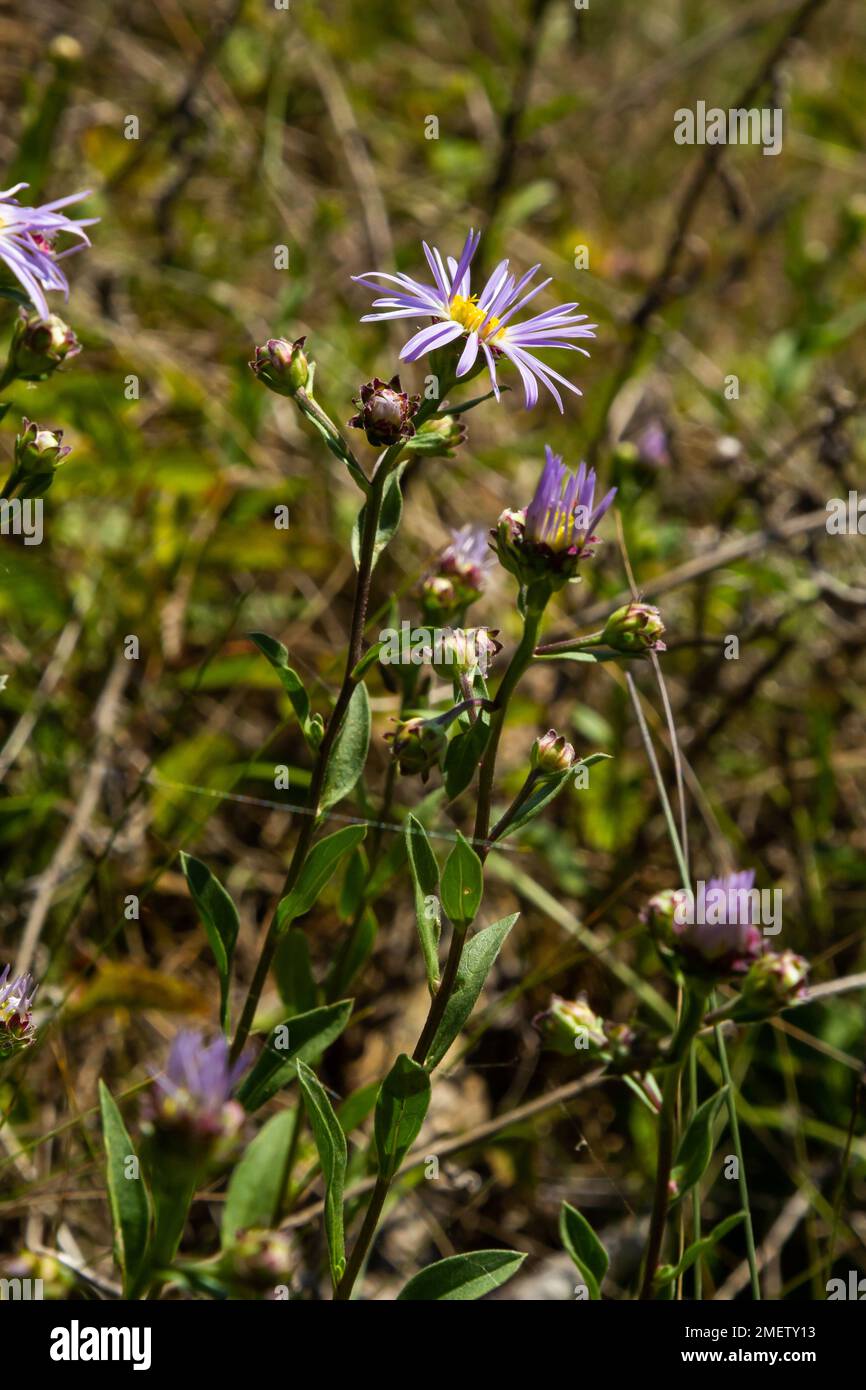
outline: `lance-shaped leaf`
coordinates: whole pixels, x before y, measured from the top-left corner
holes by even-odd
[[[421,1129],[429,1105],[431,1089],[430,1077],[425,1068],[402,1053],[381,1085],[377,1101],[374,1126],[379,1176],[392,1179]]]
[[[325,1091],[315,1075],[303,1062],[298,1062],[298,1077],[307,1113],[319,1156],[325,1187],[325,1227],[329,1250],[331,1276],[335,1288],[339,1282],[345,1269],[343,1198],[347,1157],[346,1139]]]
[[[609,1263],[607,1254],[604,1247],[582,1214],[566,1202],[561,1204],[559,1224],[560,1236],[564,1246],[584,1280],[592,1301],[599,1300],[601,1287]]]
[[[465,838],[457,831],[457,840],[446,861],[441,880],[441,898],[443,908],[448,917],[456,926],[465,927],[471,924],[477,914],[483,893],[483,870],[480,858]]]
[[[490,724],[480,717],[467,730],[454,736],[449,743],[444,764],[446,794],[450,801],[460,795],[470,784],[485,750],[490,732]]]
[[[294,1013],[303,1013],[315,1008],[317,997],[316,983],[313,976],[307,935],[300,929],[290,929],[281,937],[275,953],[273,969],[282,1002]]]
[[[373,566],[398,529],[402,518],[403,502],[400,483],[407,461],[405,461],[392,470],[385,483],[373,551]],[[362,534],[367,507],[367,502],[362,507],[353,528],[351,543],[352,553],[356,568],[359,566]]]
[[[283,933],[294,920],[310,910],[333,875],[342,859],[362,841],[367,830],[364,825],[350,825],[322,839],[314,845],[307,858],[294,887],[287,896],[280,901],[276,913],[277,931]]]
[[[141,1174],[140,1164],[118,1108],[105,1083],[100,1079],[99,1090],[103,1137],[106,1159],[106,1177],[117,1258],[121,1270],[124,1295],[129,1298],[136,1287],[146,1265],[150,1235],[151,1207],[149,1195]]]
[[[293,1017],[276,1027],[270,1034],[266,1045],[238,1090],[238,1099],[248,1112],[253,1112],[285,1085],[289,1084],[296,1077],[298,1061],[308,1062],[317,1060],[325,1050],[345,1029],[352,1009],[352,1000],[344,1000],[337,1003],[323,1006]]]
[[[518,1271],[526,1256],[519,1252],[504,1250],[486,1250],[448,1257],[429,1266],[413,1277],[397,1296],[397,1301],[463,1301],[476,1300],[491,1292],[509,1280]]]
[[[476,933],[468,942],[464,949],[455,984],[425,1060],[426,1067],[432,1071],[442,1059],[470,1016],[489,972],[497,957],[504,941],[520,914],[515,913]]]
[[[297,1117],[296,1112],[287,1109],[272,1117],[248,1145],[233,1172],[228,1187],[221,1228],[221,1243],[224,1250],[235,1244],[238,1231],[253,1228],[270,1229],[277,1222],[286,1172],[286,1161]]]
[[[362,683],[355,687],[329,761],[320,803],[320,812],[326,811],[336,804],[352,791],[362,773],[368,752],[371,732],[371,716],[368,692]]]
[[[405,829],[405,836],[408,859],[413,883],[417,929],[424,959],[426,974],[431,990],[437,987],[439,979],[438,946],[441,928],[441,915],[438,895],[439,883],[439,868],[425,829],[415,815],[409,814]]]
[[[713,1149],[713,1125],[728,1088],[725,1086],[715,1093],[696,1110],[679,1144],[671,1174],[673,1191],[672,1204],[678,1201],[700,1180],[710,1161]]]
[[[322,716],[310,714],[310,702],[301,678],[288,662],[288,651],[282,643],[264,633],[252,632],[247,635],[264,655],[276,672],[291,703],[306,742],[312,751],[317,751],[323,735]]]
[[[220,985],[220,1016],[223,1027],[228,1028],[230,975],[234,951],[239,928],[238,912],[230,895],[205,864],[181,851],[180,862],[216,961]]]

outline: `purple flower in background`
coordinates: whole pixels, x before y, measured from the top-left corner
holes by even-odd
[[[199,1138],[215,1138],[233,1133],[242,1118],[241,1108],[231,1100],[232,1092],[249,1059],[243,1056],[232,1065],[229,1058],[229,1047],[224,1037],[219,1036],[207,1046],[199,1031],[183,1031],[176,1036],[172,1044],[165,1073],[154,1078],[159,1097],[150,1115],[156,1127],[162,1129],[189,1129]]]
[[[499,561],[525,584],[537,573],[556,575],[563,583],[574,575],[579,561],[592,555],[599,540],[593,530],[611,505],[616,492],[614,487],[596,504],[595,499],[596,473],[582,462],[576,475],[564,465],[562,459],[545,446],[546,461],[532,501],[525,510],[503,512],[494,535]]]
[[[742,974],[761,953],[763,943],[759,928],[761,895],[754,887],[755,870],[746,870],[698,884],[698,896],[680,889],[677,894],[671,929],[671,943],[683,957],[687,967],[715,975]]]
[[[483,589],[485,575],[495,562],[489,548],[487,530],[468,523],[452,532],[452,540],[442,553],[438,562],[438,573],[457,576],[480,593]]]
[[[20,183],[0,193],[0,257],[24,290],[40,316],[46,320],[50,314],[44,291],[60,291],[68,298],[69,282],[57,263],[64,257],[91,244],[83,228],[98,222],[97,218],[72,220],[59,210],[88,196],[88,191],[79,192],[37,207],[22,206],[14,195],[29,184]],[[55,238],[63,233],[77,237],[81,244],[58,253],[54,250]]]
[[[37,987],[28,973],[10,980],[10,967],[7,963],[0,975],[0,1059],[10,1056],[30,1046],[36,1034],[31,1015],[32,1004]]]
[[[564,348],[590,355],[568,339],[594,337],[595,325],[586,322],[587,315],[575,315],[576,303],[565,304],[515,324],[510,320],[550,282],[549,278],[529,288],[540,262],[518,279],[510,273],[508,259],[499,263],[478,295],[471,292],[470,266],[480,241],[480,233],[470,230],[458,261],[447,256],[447,266],[438,250],[421,243],[435,283],[428,286],[404,274],[369,273],[352,279],[377,292],[388,291],[372,305],[378,312],[364,315],[361,322],[426,317],[435,321],[417,332],[403,346],[400,357],[410,362],[465,336],[466,341],[457,366],[457,377],[464,377],[474,369],[479,353],[483,354],[497,401],[500,395],[496,363],[504,355],[514,364],[523,380],[526,408],[534,407],[538,398],[538,380],[551,392],[561,413],[564,405],[554,382],[581,396],[578,388],[535,356],[538,348]],[[390,289],[378,281],[392,282],[398,289]]]

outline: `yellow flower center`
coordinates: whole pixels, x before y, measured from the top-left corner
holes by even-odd
[[[478,332],[486,317],[485,311],[478,307],[477,296],[473,296],[468,299],[457,294],[450,302],[450,316],[452,320],[458,322],[469,332]],[[499,319],[494,316],[488,320],[481,335],[484,341],[490,342],[495,340],[499,335],[498,331]]]

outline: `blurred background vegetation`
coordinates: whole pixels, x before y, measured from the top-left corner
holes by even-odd
[[[483,264],[505,255],[555,278],[542,306],[573,297],[599,326],[591,360],[557,361],[585,390],[560,416],[548,397],[527,414],[519,390],[474,412],[458,456],[409,467],[403,527],[375,573],[373,609],[407,592],[454,525],[492,525],[503,507],[528,501],[546,444],[618,484],[621,539],[639,589],[662,608],[670,642],[663,666],[683,754],[694,875],[754,865],[760,885],[784,890],[783,945],[810,956],[816,982],[862,970],[866,877],[863,538],[826,534],[824,506],[859,486],[866,406],[864,120],[866,13],[852,0],[734,3],[540,0],[288,2],[175,0],[47,5],[0,12],[3,186],[27,178],[32,202],[89,187],[95,247],[70,261],[70,321],[85,351],[48,382],[13,388],[1,446],[7,455],[21,415],[64,430],[73,450],[46,501],[45,543],[34,548],[4,536],[0,556],[2,959],[32,943],[44,1022],[39,1048],[5,1073],[0,1206],[6,1256],[39,1255],[54,1297],[83,1290],[46,1250],[112,1277],[95,1102],[100,1073],[121,1098],[146,1081],[180,1022],[217,1026],[216,976],[176,858],[183,847],[207,861],[242,906],[238,975],[248,981],[266,916],[282,882],[310,764],[285,698],[244,634],[260,628],[283,640],[323,714],[339,680],[353,589],[348,539],[359,494],[286,401],[267,395],[246,367],[256,341],[306,333],[322,401],[342,422],[362,381],[394,372],[402,330],[358,323],[370,297],[348,277],[374,268],[422,273],[421,237],[455,254],[469,225],[484,229]],[[619,1081],[509,1121],[510,1112],[577,1078],[577,1063],[541,1052],[532,1019],[556,990],[621,1020],[674,1000],[637,916],[648,894],[676,883],[675,864],[621,671],[564,664],[535,670],[522,686],[501,762],[501,794],[519,786],[533,737],[551,726],[613,759],[490,863],[487,920],[519,907],[522,914],[459,1056],[435,1092],[428,1133],[454,1136],[499,1117],[499,1130],[463,1147],[395,1209],[377,1245],[365,1291],[386,1296],[430,1258],[501,1242],[533,1256],[502,1297],[570,1297],[573,1278],[555,1232],[560,1200],[579,1206],[614,1249],[611,1290],[632,1280],[652,1176],[651,1116]],[[835,1202],[844,1185],[834,1272],[866,1266],[866,1144],[857,1086],[863,1063],[863,995],[851,992],[741,1034],[732,1049],[759,1243],[770,1297],[823,1297]],[[341,1099],[374,1082],[417,1031],[427,995],[399,847],[349,1029],[328,1055],[324,1079]],[[675,145],[674,113],[680,106],[744,104],[784,107],[783,153]],[[595,624],[628,585],[612,517],[602,553],[558,602],[549,640]],[[376,812],[395,697],[373,676],[374,739],[365,785],[341,814]],[[335,891],[308,922],[315,975],[322,981],[346,931]],[[501,572],[472,616],[512,640],[517,630],[513,583]],[[668,781],[673,782],[669,737],[651,668],[635,675]],[[706,1222],[737,1209],[722,1140],[707,1181]],[[734,1297],[748,1286],[735,1231],[706,1288]],[[212,1249],[220,1185],[195,1205],[188,1249]],[[298,1224],[299,1289],[316,1287],[320,1230]],[[398,780],[395,819],[427,794],[416,780]],[[472,825],[466,796],[438,824]],[[274,527],[276,505],[290,506],[290,533]],[[290,766],[290,790],[273,788],[278,763]],[[354,1136],[356,1172],[363,1172],[363,1121]],[[128,635],[139,637],[140,659],[123,658]],[[424,367],[401,374],[417,390]]]

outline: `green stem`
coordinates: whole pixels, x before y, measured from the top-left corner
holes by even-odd
[[[543,607],[529,609],[525,617],[523,634],[500,685],[493,703],[490,735],[482,762],[479,783],[479,800],[475,823],[475,848],[483,862],[490,847],[489,830],[493,781],[498,746],[510,699],[520,679],[532,660],[543,613]],[[456,983],[467,932],[466,927],[452,929],[451,943],[439,987],[431,1002],[426,1020],[413,1053],[413,1060],[423,1065]],[[345,1272],[335,1293],[335,1299],[344,1301],[350,1298],[354,1284],[372,1242],[392,1180],[379,1176]]]
[[[676,1128],[676,1108],[680,1082],[689,1054],[691,1044],[702,1022],[706,1001],[703,992],[687,990],[684,997],[682,1013],[669,1050],[670,1065],[664,1079],[662,1109],[659,1120],[659,1133],[654,1199],[648,1238],[640,1300],[652,1299],[655,1275],[661,1252],[670,1197],[670,1181],[674,1155]]]
[[[736,1110],[735,1093],[728,1058],[721,1027],[716,1025],[714,1031],[724,1083],[727,1087],[729,1124],[738,1168],[738,1184],[740,1203],[745,1215],[744,1226],[752,1295],[755,1300],[761,1301],[761,1291],[757,1263],[754,1233],[738,1118]]]

